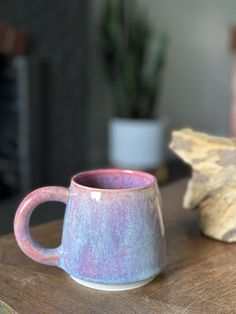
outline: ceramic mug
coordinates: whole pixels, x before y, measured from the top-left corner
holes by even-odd
[[[58,266],[68,273],[72,278],[81,284],[92,288],[106,290],[126,290],[141,286],[151,281],[164,268],[166,260],[165,236],[161,208],[160,196],[156,178],[150,174],[138,171],[106,169],[83,172],[73,177],[69,188],[59,187],[43,187],[32,192],[22,201],[17,210],[14,223],[14,233],[19,246],[26,255],[35,261],[42,264]],[[47,201],[58,201],[66,203],[66,207],[61,245],[54,249],[47,249],[42,247],[32,239],[29,229],[29,219],[36,206]]]

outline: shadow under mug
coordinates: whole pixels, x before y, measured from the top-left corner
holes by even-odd
[[[139,287],[149,282],[157,276],[166,264],[166,248],[160,196],[156,178],[150,174],[138,171],[110,169],[96,170],[81,173],[73,177],[69,188],[59,187],[43,187],[32,192],[22,201],[17,210],[14,223],[14,231],[17,242],[23,252],[29,257],[35,261],[42,264],[58,266],[68,273],[72,278],[81,284],[92,288],[104,290],[125,290]],[[54,249],[47,249],[40,246],[31,236],[29,228],[29,222],[31,214],[37,205],[49,201],[57,201],[64,202],[66,206],[63,228],[62,240],[60,246]]]

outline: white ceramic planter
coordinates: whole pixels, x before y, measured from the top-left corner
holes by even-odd
[[[114,118],[109,121],[109,160],[112,166],[123,168],[138,169],[152,169],[163,163],[165,156],[166,144],[167,138],[168,120],[163,118],[163,119],[142,120]]]

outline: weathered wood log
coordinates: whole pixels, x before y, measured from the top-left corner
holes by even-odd
[[[228,242],[236,242],[236,139],[232,139],[212,136],[189,129],[182,130],[173,132],[170,147],[176,154],[192,167],[192,177],[188,184],[187,190],[184,197],[183,206],[190,209],[200,208],[200,226],[203,233],[208,236],[221,241]]]

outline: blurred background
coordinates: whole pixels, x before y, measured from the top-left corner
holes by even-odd
[[[31,190],[44,185],[59,185],[68,186],[72,175],[86,169],[113,167],[145,170],[156,174],[161,185],[169,183],[189,175],[191,170],[167,150],[171,130],[186,127],[221,136],[236,136],[235,118],[236,108],[235,58],[236,42],[236,2],[232,0],[181,0],[177,2],[168,0],[59,0],[55,2],[43,0],[12,0],[0,2],[0,233],[10,232],[16,208],[23,196]],[[41,205],[33,215],[31,223],[35,224],[64,216],[64,206],[60,204]]]

